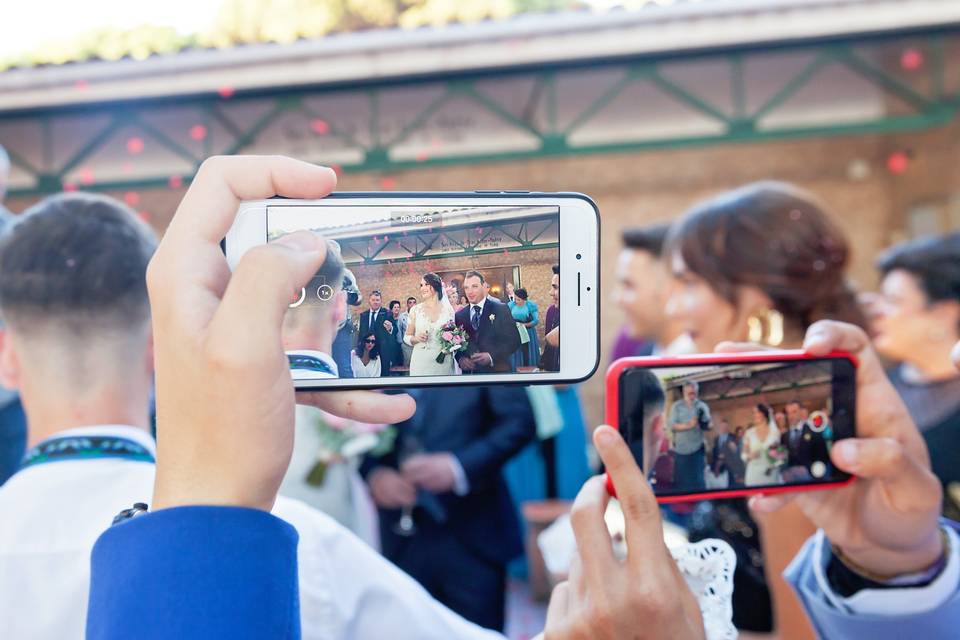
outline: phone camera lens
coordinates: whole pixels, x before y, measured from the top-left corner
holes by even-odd
[[[576,255],[576,259],[578,260],[582,259],[582,255],[579,253],[577,254]]]
[[[586,291],[589,292],[591,291],[591,287],[587,286],[589,287],[586,287]]]

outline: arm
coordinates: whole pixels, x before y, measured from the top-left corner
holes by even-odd
[[[91,578],[86,637],[97,640],[129,638],[207,637],[211,638],[244,635],[293,639],[301,637],[297,569],[297,532],[290,524],[260,510],[231,507],[178,507],[144,515],[105,530],[94,546],[91,558]]]
[[[535,438],[536,430],[532,409],[524,389],[520,387],[489,387],[484,391],[488,399],[487,405],[490,415],[481,418],[492,427],[483,436],[474,440],[464,447],[452,452],[460,462],[471,487],[477,487],[492,473],[496,472],[500,466]]]
[[[498,312],[495,319],[496,333],[505,337],[502,341],[498,341],[494,348],[489,351],[495,363],[502,362],[510,357],[520,347],[520,337],[512,315],[506,307],[504,307],[505,313]]]
[[[373,377],[377,377],[381,376],[382,370],[382,364],[383,360],[380,356],[374,360]]]
[[[532,301],[528,301],[528,305],[530,308],[530,321],[526,323],[526,326],[530,328],[534,327],[538,324],[539,320],[539,314],[538,307]]]

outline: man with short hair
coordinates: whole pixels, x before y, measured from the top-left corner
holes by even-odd
[[[812,479],[824,479],[831,469],[828,448],[823,428],[817,428],[810,422],[808,409],[798,400],[792,399],[785,407],[788,429],[781,437],[781,445],[787,449],[786,468],[780,473],[784,483],[808,482]]]
[[[144,274],[156,244],[152,232],[125,205],[103,196],[68,194],[48,198],[29,211],[0,244],[0,302],[5,328],[0,334],[0,380],[21,392],[29,421],[29,447],[24,466],[0,490],[0,617],[5,637],[43,639],[84,637],[91,550],[95,541],[121,510],[154,497],[155,453],[148,412],[153,376],[150,311]],[[304,638],[381,637],[401,622],[421,637],[487,637],[483,631],[439,605],[414,582],[325,515],[297,501],[271,497],[273,513],[295,526],[299,534],[300,611]],[[202,319],[209,300],[194,290],[189,297],[192,307],[180,323],[196,321],[190,332],[216,334],[216,322]],[[204,396],[204,389],[196,387],[195,406],[223,400]],[[219,359],[224,371],[246,354]],[[163,288],[168,292],[181,284],[166,277]],[[290,239],[280,238],[273,253],[290,246]],[[201,488],[210,497],[214,489],[206,483]],[[179,373],[175,361],[167,371]],[[158,428],[162,446],[165,428]]]
[[[381,376],[391,376],[391,366],[396,363],[395,351],[397,328],[394,324],[394,320],[390,312],[382,308],[382,293],[378,290],[373,290],[369,297],[369,309],[361,314],[359,325],[359,338],[373,332],[380,346]]]
[[[745,475],[745,464],[742,458],[739,444],[736,437],[731,431],[729,421],[725,418],[721,418],[717,423],[717,435],[714,444],[711,468],[716,477],[727,473],[727,487],[732,488],[739,488],[743,486]]]
[[[693,380],[687,380],[682,385],[682,398],[672,404],[668,425],[673,434],[673,449],[675,453],[675,484],[677,488],[687,491],[705,489],[704,466],[705,468],[704,431],[710,428],[710,412],[708,406],[699,397],[699,384]]]
[[[665,308],[670,278],[661,260],[665,240],[670,228],[669,223],[626,228],[622,235],[623,247],[619,255],[616,272],[616,282],[612,297],[615,304],[624,312],[626,319],[621,336],[614,347],[614,358],[691,352],[689,340],[679,325],[666,316]]]
[[[463,285],[469,304],[455,314],[456,324],[465,329],[469,337],[468,353],[456,356],[461,368],[466,373],[509,373],[514,371],[512,355],[520,346],[520,337],[508,306],[488,294],[488,286],[482,273],[475,271],[469,271],[465,274]]]
[[[665,406],[666,396],[660,381],[651,370],[638,368],[630,372],[629,384],[624,387],[626,393],[631,394],[623,399],[626,410],[625,421],[620,424],[620,431],[628,445],[638,465],[652,484],[656,484],[656,479],[652,477],[661,445],[665,437],[663,411]]]

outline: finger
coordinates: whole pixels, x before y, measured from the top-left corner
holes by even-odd
[[[869,338],[863,329],[851,324],[828,320],[821,320],[810,326],[805,337],[803,348],[810,356],[825,356],[834,351],[841,351],[853,354],[858,358],[857,376],[859,384],[872,384],[880,379],[886,380],[880,361],[870,345]]]
[[[301,390],[297,395],[297,403],[317,407],[342,418],[376,424],[395,424],[403,422],[413,416],[416,406],[413,398],[405,394],[384,394],[373,391],[306,392]]]
[[[576,547],[583,564],[585,579],[591,589],[601,589],[616,565],[611,539],[604,517],[609,498],[602,476],[594,476],[585,483],[576,496],[570,515],[570,520],[576,540]]]
[[[927,467],[922,466],[910,455],[902,444],[893,438],[851,438],[838,441],[830,451],[831,459],[839,468],[860,478],[880,480],[904,496],[914,496],[923,504],[927,504],[925,498],[935,492],[939,483]]]
[[[219,156],[210,158],[203,163],[180,205],[165,235],[175,243],[219,243],[233,223],[241,200],[257,200],[279,195],[292,198],[315,199],[328,195],[336,185],[336,173],[328,168],[281,156]]]
[[[562,630],[566,621],[569,608],[569,583],[565,581],[560,583],[553,589],[548,607],[545,628],[545,633],[552,633],[556,634]],[[552,635],[544,638],[554,638]]]
[[[230,280],[222,300],[211,322],[212,337],[225,339],[237,349],[251,342],[250,338],[256,336],[258,344],[279,348],[281,328],[284,316],[288,312],[291,299],[316,272],[326,257],[326,243],[312,232],[298,231],[269,244],[257,247],[249,251],[241,258]]]
[[[759,513],[772,513],[782,508],[794,500],[795,496],[790,494],[778,494],[776,495],[755,495],[750,498],[748,505],[750,510]]]
[[[608,425],[602,425],[594,431],[593,437],[596,448],[617,491],[617,495],[623,511],[625,520],[625,537],[627,544],[628,559],[640,559],[646,550],[663,547],[662,527],[658,505],[653,492],[638,466],[630,450],[618,432]]]

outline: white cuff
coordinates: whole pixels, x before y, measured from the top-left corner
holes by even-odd
[[[405,334],[403,337],[403,342],[409,346],[413,347],[412,339],[410,336]]]
[[[458,496],[464,496],[468,494],[470,490],[470,485],[462,465],[456,455],[452,454],[448,454],[448,460],[454,475],[454,480],[453,493]]]
[[[839,610],[854,614],[893,617],[920,615],[935,610],[956,594],[960,573],[960,549],[958,549],[958,535],[952,527],[946,526],[945,529],[949,538],[950,552],[946,565],[938,577],[928,585],[921,587],[911,587],[880,589],[864,589],[847,598],[842,597],[833,592],[826,577],[826,567],[831,553],[829,544],[821,529],[815,534],[813,564],[815,579],[826,599]]]

